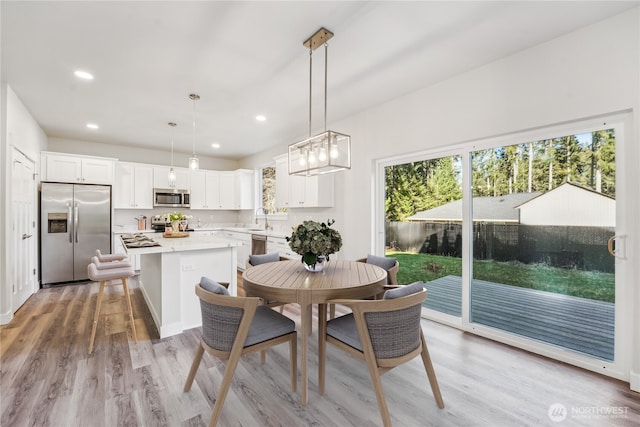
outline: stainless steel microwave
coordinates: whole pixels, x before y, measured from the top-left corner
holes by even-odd
[[[158,188],[154,188],[153,195],[154,207],[182,207],[186,208],[190,207],[190,197],[189,190],[170,189]]]

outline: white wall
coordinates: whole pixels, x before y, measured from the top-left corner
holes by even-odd
[[[630,259],[638,261],[640,232],[636,216],[640,194],[638,167],[640,163],[639,135],[640,87],[640,36],[639,25],[640,9],[636,8],[611,18],[434,85],[367,110],[338,122],[330,121],[328,128],[352,135],[352,170],[336,174],[336,208],[326,210],[324,216],[340,218],[336,225],[342,234],[344,243],[343,256],[354,259],[367,253],[372,248],[372,191],[373,165],[375,160],[402,154],[449,147],[458,144],[623,111],[632,111],[632,128],[625,143],[625,158],[619,159],[624,181],[631,183],[626,194],[617,194],[623,201],[628,237],[627,254]],[[633,302],[634,324],[625,326],[634,330],[628,335],[634,342],[632,354],[622,356],[632,358],[632,387],[640,391],[640,289],[628,283]],[[242,160],[241,167],[248,168],[261,166],[272,157],[286,152],[288,145],[284,145]],[[637,285],[640,277],[640,263],[636,262],[630,282]]]
[[[616,227],[616,201],[603,195],[568,184],[564,184],[520,206],[520,223],[526,225],[565,226],[600,227]]]
[[[373,162],[380,158],[450,146],[466,142],[619,111],[638,108],[638,48],[638,8],[610,19],[455,77],[441,83],[367,110],[339,122],[329,122],[329,128],[352,135],[352,170],[336,174],[336,208],[325,210],[325,215],[339,215],[348,211],[343,223],[337,223],[345,240],[345,256],[357,257],[370,249],[372,192]],[[240,168],[260,167],[270,162],[274,156],[286,153],[289,142],[241,160]],[[632,158],[638,159],[638,133],[636,125],[633,137]],[[607,61],[593,60],[605,56]]]
[[[162,165],[171,165],[171,160],[170,150],[156,150],[130,146],[113,144],[106,144],[94,142],[51,137],[48,144],[47,150],[57,152],[115,158],[122,161]],[[198,155],[201,169],[216,170],[233,170],[238,169],[238,161]],[[179,167],[188,167],[188,160],[191,154],[178,153],[174,151],[174,166]]]
[[[40,151],[46,147],[47,141],[46,135],[15,93],[6,83],[1,83],[2,92],[0,114],[2,121],[2,155],[1,159],[4,171],[2,185],[3,194],[1,210],[4,221],[1,233],[2,248],[0,254],[2,261],[2,275],[0,285],[0,324],[8,323],[12,317],[11,287],[12,279],[11,274],[12,268],[7,267],[14,265],[13,254],[9,249],[12,236],[11,210],[12,190],[11,172],[12,168],[10,162],[13,146],[22,152],[35,163],[35,171],[40,169]],[[35,213],[34,218],[37,218],[37,204]]]

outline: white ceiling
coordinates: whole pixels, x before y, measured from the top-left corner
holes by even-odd
[[[202,97],[196,106],[196,153],[235,160],[278,144],[294,142],[308,133],[309,58],[302,42],[323,25],[336,34],[329,42],[328,69],[328,129],[336,120],[554,38],[639,5],[639,1],[606,1],[458,2],[446,1],[400,2],[393,1],[351,2],[129,1],[33,2],[1,0],[1,76],[14,90],[48,136],[170,150],[171,130],[166,122],[178,122],[175,134],[176,151],[191,152],[194,106],[187,96],[194,91]],[[314,133],[323,130],[323,48],[314,52]],[[79,68],[94,73],[94,81],[80,81],[72,73]],[[93,131],[85,128],[87,122],[97,123],[101,129]],[[266,115],[267,121],[259,124],[255,119],[256,114]],[[215,141],[222,146],[216,151],[209,146]],[[349,134],[349,129],[334,129]]]

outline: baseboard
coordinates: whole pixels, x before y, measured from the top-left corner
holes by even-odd
[[[630,373],[630,389],[633,391],[640,392],[640,373],[638,372],[634,372],[633,369]]]
[[[11,311],[8,312],[0,314],[0,325],[5,325],[9,323],[13,318],[13,312]]]

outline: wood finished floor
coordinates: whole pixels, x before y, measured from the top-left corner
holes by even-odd
[[[94,355],[86,355],[98,287],[95,283],[44,289],[33,295],[16,314],[13,321],[0,329],[0,426],[207,426],[224,367],[220,361],[205,354],[191,391],[185,394],[182,389],[199,337],[198,329],[160,340],[136,283],[132,280],[132,294],[139,343],[129,342],[130,331],[121,297],[121,287],[109,288],[103,313],[110,313],[99,324]],[[401,426],[640,426],[640,395],[630,391],[627,384],[424,320],[423,326],[446,406],[444,410],[437,409],[419,358],[391,371],[382,377],[393,424]],[[247,356],[240,362],[222,414],[220,426],[378,426],[381,422],[365,364],[328,345],[326,395],[317,394],[317,340],[315,332],[310,341],[309,381],[309,405],[299,404],[299,392],[291,393],[288,377],[288,345],[281,345],[267,352],[267,364],[261,365],[257,354]],[[568,417],[561,423],[552,422],[548,415],[549,407],[558,402],[568,409]],[[616,417],[593,414],[594,408],[612,408],[621,413]],[[285,313],[300,323],[297,305],[286,305]]]

